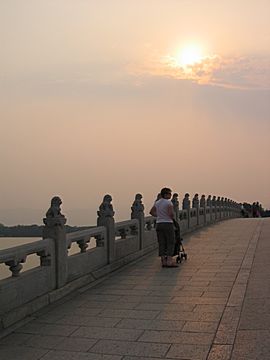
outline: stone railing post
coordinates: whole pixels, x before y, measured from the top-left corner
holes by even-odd
[[[227,202],[228,213],[228,217],[231,218],[232,217],[231,208],[231,199],[228,199]]]
[[[196,209],[197,223],[198,226],[199,224],[199,195],[196,193],[193,198],[192,203],[192,207]]]
[[[211,197],[213,196],[209,195],[208,196],[206,201],[206,205],[209,209],[209,221],[212,222],[212,201]]]
[[[200,201],[200,208],[203,208],[204,214],[204,226],[206,223],[206,200],[205,195],[202,195]]]
[[[61,288],[66,284],[67,280],[68,271],[67,262],[67,246],[65,226],[66,220],[65,216],[61,214],[61,210],[60,206],[62,203],[61,199],[57,195],[51,199],[51,207],[47,210],[46,216],[43,220],[44,224],[43,233],[43,239],[49,238],[54,240],[55,246],[55,263],[56,275],[55,273],[56,281],[56,288]]]
[[[239,205],[235,200],[234,205],[234,207],[235,215],[233,216],[238,217],[239,215]]]
[[[221,217],[223,220],[225,216],[224,201],[224,197],[221,197]]]
[[[99,207],[99,211],[97,213],[98,216],[97,221],[97,226],[102,226],[106,227],[107,235],[107,249],[108,263],[112,263],[114,261],[115,257],[115,228],[114,213],[113,207],[111,203],[112,199],[111,195],[106,195],[104,196],[103,201]]]
[[[227,219],[228,215],[228,211],[227,206],[228,206],[227,202],[227,198],[224,198],[224,215]]]
[[[139,229],[138,233],[139,239],[139,248],[140,250],[144,248],[144,232],[145,222],[144,215],[144,206],[142,202],[142,195],[140,194],[136,194],[135,197],[135,199],[131,207],[131,219],[137,219],[139,223]]]
[[[182,208],[183,210],[187,210],[187,215],[188,225],[187,227],[189,230],[190,226],[190,206],[189,193],[186,193],[182,202]]]
[[[215,222],[217,218],[217,207],[216,200],[216,196],[213,196],[212,199],[212,220],[213,218]]]
[[[218,196],[216,202],[218,210],[218,218],[220,221],[221,217],[221,200],[220,196]]]
[[[234,202],[235,201],[231,200],[231,215],[233,219],[235,217],[234,210]]]
[[[229,219],[230,215],[230,205],[228,197],[226,200],[226,208],[227,216]]]
[[[174,217],[177,222],[180,223],[180,215],[179,208],[178,193],[174,193],[172,197],[172,200],[171,200],[173,204],[174,213]]]
[[[228,215],[228,217],[231,217],[231,201],[229,198],[227,201]]]

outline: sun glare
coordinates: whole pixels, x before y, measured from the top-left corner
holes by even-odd
[[[189,66],[193,66],[194,64],[199,63],[203,60],[203,55],[201,47],[197,45],[188,45],[179,51],[177,55],[175,57],[175,65],[181,67],[185,68]]]
[[[208,81],[210,75],[217,66],[219,66],[219,56],[214,54],[210,54],[205,46],[197,43],[187,43],[185,46],[179,47],[169,54],[161,58],[161,62],[162,70],[168,76],[179,79],[183,79],[195,81],[199,83],[204,83]]]

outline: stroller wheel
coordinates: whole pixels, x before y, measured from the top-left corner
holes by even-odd
[[[184,254],[184,257],[186,261],[187,259],[187,254]]]
[[[178,256],[176,259],[176,263],[181,263],[181,258]]]

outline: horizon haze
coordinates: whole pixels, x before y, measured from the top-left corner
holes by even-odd
[[[180,204],[185,193],[223,196],[239,202],[260,202],[264,208],[270,208],[269,185],[270,181],[270,41],[270,0],[207,0],[147,0],[116,0],[112,1],[68,0],[43,1],[39,0],[15,0],[0,2],[0,127],[1,131],[0,152],[1,175],[0,179],[0,223],[7,225],[41,223],[53,196],[59,195],[63,201],[62,212],[67,216],[69,225],[94,225],[96,212],[105,194],[111,193],[117,220],[129,219],[131,205],[136,193],[142,193],[147,214],[160,189],[166,185],[179,194]]]

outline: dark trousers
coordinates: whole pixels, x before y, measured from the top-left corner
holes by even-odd
[[[159,256],[173,256],[174,254],[175,240],[175,236],[174,227],[173,223],[157,223],[156,225],[156,229],[159,246]]]

